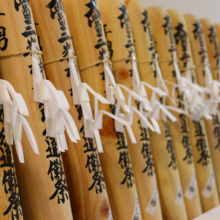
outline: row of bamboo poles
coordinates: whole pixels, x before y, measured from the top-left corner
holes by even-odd
[[[190,220],[219,205],[220,187],[220,127],[219,110],[217,102],[212,105],[211,119],[196,112],[192,117],[183,113],[186,108],[184,104],[183,88],[179,87],[174,91],[174,85],[179,83],[181,77],[186,77],[195,86],[206,87],[208,78],[208,68],[214,80],[219,81],[220,59],[220,24],[213,24],[207,19],[199,19],[192,15],[183,15],[175,10],[165,10],[160,7],[146,8],[139,0],[61,0],[1,0],[0,15],[0,78],[9,81],[14,89],[24,97],[30,115],[26,118],[35,136],[40,155],[34,153],[30,146],[27,135],[22,134],[22,143],[25,163],[20,163],[14,146],[6,143],[5,136],[3,104],[0,110],[1,125],[0,141],[0,219],[5,220],[99,220],[103,219],[126,220]],[[135,111],[144,114],[141,110],[141,101],[131,99],[130,108],[134,110],[132,124],[132,128],[136,142],[130,138],[131,134],[125,127],[119,132],[116,128],[116,122],[107,115],[103,116],[102,127],[99,131],[104,153],[98,153],[98,144],[95,137],[86,135],[88,125],[82,103],[76,102],[71,61],[81,82],[86,83],[97,93],[105,97],[110,94],[109,88],[116,90],[118,83],[126,88],[121,90],[126,102],[130,99],[128,91],[143,94],[141,89],[146,89],[148,99],[155,101],[150,103],[154,112],[157,106],[166,106],[176,119],[160,111],[157,116],[144,112],[152,126],[144,126],[143,120]],[[69,112],[75,123],[81,139],[74,142],[66,135],[68,150],[62,153],[58,147],[57,138],[48,136],[47,117],[45,106],[42,102],[36,102],[34,94],[36,90],[33,78],[37,76],[33,66],[33,57],[37,57],[40,72],[43,79],[49,80],[58,90],[62,90],[70,105]],[[99,103],[98,109],[114,114],[118,111],[118,101],[110,104]],[[176,100],[175,104],[170,98],[161,98],[152,87],[156,87]],[[93,95],[89,93],[90,104],[94,115],[96,103]],[[105,65],[109,65],[114,77],[109,80]],[[118,116],[125,119],[127,112],[124,108]],[[218,87],[211,88],[216,92],[219,97]],[[176,106],[180,111],[172,111]],[[211,97],[206,94],[206,101]],[[191,100],[192,105],[198,100]],[[190,92],[188,99],[192,97]],[[138,72],[135,68],[136,63]]]

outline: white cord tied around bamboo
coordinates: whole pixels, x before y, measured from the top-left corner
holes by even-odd
[[[176,104],[175,100],[183,104],[185,109],[184,108],[185,113],[182,113],[189,116],[190,116],[192,120],[199,121],[203,115],[206,119],[212,119],[211,114],[210,116],[208,110],[207,112],[207,107],[204,102],[205,100],[205,94],[210,90],[208,90],[197,85],[192,82],[192,72],[190,61],[187,61],[186,72],[186,77],[182,77],[179,69],[177,61],[176,52],[173,52],[173,61],[177,82],[177,84],[172,83],[168,81],[165,81],[168,83],[174,85],[173,90],[173,97],[172,101]],[[176,99],[175,96],[175,90],[178,89],[180,93],[184,94],[183,95],[183,99]]]
[[[110,104],[111,102],[99,94],[94,91],[88,84],[81,82],[80,76],[73,58],[70,58],[69,59],[69,65],[70,69],[71,83],[73,94],[73,101],[75,105],[81,105],[83,114],[84,121],[85,137],[90,138],[96,137],[95,138],[97,146],[99,152],[102,153],[103,151],[100,135],[98,130],[102,128],[103,114],[104,114],[115,120],[115,131],[119,132],[123,132],[123,127],[125,126],[132,142],[137,143],[132,130],[130,121],[126,121],[123,115],[119,113],[115,115],[103,110],[98,110],[98,101],[104,104]],[[111,87],[113,92],[112,95],[116,94],[119,100],[117,104],[116,111],[117,113],[117,107],[119,110],[121,105],[125,111],[130,111],[128,106],[126,105],[124,96],[120,90],[116,92],[113,89],[115,88]],[[90,101],[88,93],[89,91],[93,95],[95,100],[94,103],[95,104],[94,109],[94,113],[95,117],[93,118],[92,110],[90,105]],[[69,49],[69,57],[73,57],[73,50]]]
[[[14,141],[19,160],[22,163],[24,163],[24,158],[22,146],[21,142],[22,138],[22,127],[23,127],[33,151],[37,154],[39,154],[39,152],[37,144],[33,133],[27,121],[22,115],[28,116],[29,114],[26,104],[21,94],[17,93],[16,92],[10,83],[4,80],[0,80],[0,103],[3,104],[4,120],[5,140],[7,144],[13,144],[13,139]],[[10,100],[12,96],[13,100]],[[17,113],[19,112],[20,114]]]
[[[218,105],[220,101],[220,82],[216,80],[213,79],[212,74],[210,68],[208,64],[208,60],[206,57],[204,61],[205,79],[205,87],[210,90],[209,96],[210,94],[210,99],[206,100],[205,99],[205,103],[208,107],[209,113],[215,115],[217,114]]]
[[[74,122],[72,117],[68,111],[70,107],[66,98],[63,92],[56,89],[53,85],[49,80],[43,79],[38,62],[38,58],[37,54],[32,54],[32,64],[34,95],[34,100],[44,104],[45,115],[46,121],[46,136],[56,138],[57,142],[58,148],[61,152],[63,152],[68,149],[64,132],[66,128],[68,134],[72,142],[76,142],[76,140],[81,140],[76,126]],[[32,43],[32,50],[36,50],[36,43]]]

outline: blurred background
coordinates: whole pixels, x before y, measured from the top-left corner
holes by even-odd
[[[220,1],[218,0],[141,0],[144,4],[146,7],[155,6],[160,6],[166,9],[176,9],[180,11],[182,13],[189,13],[193,14],[199,18],[209,18],[213,23],[219,22],[220,24]]]

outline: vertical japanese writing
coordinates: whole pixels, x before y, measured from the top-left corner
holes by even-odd
[[[46,128],[42,133],[45,138],[45,143],[46,141],[48,147],[45,152],[49,153],[46,158],[50,158],[50,164],[47,175],[48,174],[50,176],[51,180],[55,182],[55,190],[54,194],[50,197],[50,200],[55,198],[56,197],[59,204],[62,203],[60,202],[65,203],[66,199],[68,199],[68,191],[65,178],[63,167],[62,163],[61,156],[58,152],[57,145],[55,138],[51,138],[46,136]],[[22,34],[23,37],[27,38],[27,45],[26,49],[31,51],[32,47],[32,42],[38,42],[36,32],[32,25],[33,24],[32,13],[30,7],[30,5],[29,0],[19,0],[19,2],[16,0],[14,2],[16,11],[19,11],[21,6],[22,7],[22,11],[24,18],[24,23],[28,25],[25,27],[25,31]],[[39,105],[39,109],[42,116],[40,121],[45,122],[44,106],[41,102]],[[40,56],[39,58],[39,63],[38,63],[43,77],[44,79],[44,70],[42,60]],[[29,65],[30,70],[30,74],[32,74],[32,65]],[[31,53],[27,53],[22,56],[26,57]],[[36,49],[39,50],[39,48]]]
[[[113,56],[113,54],[114,52],[112,48],[112,43],[109,39],[108,41],[107,35],[108,33],[112,33],[112,31],[108,30],[107,29],[107,24],[105,24],[103,25],[104,29],[106,38],[107,42],[107,43],[109,54],[110,60]]]
[[[190,48],[186,48],[189,46],[187,39],[188,41],[188,35],[186,31],[185,30],[186,27],[181,23],[177,23],[179,24],[175,27],[176,33],[175,31],[174,36],[176,44],[181,46],[182,50],[182,54],[179,60],[183,62],[183,64],[182,68],[186,68],[187,64],[188,59],[189,61],[190,56],[187,52],[187,50]],[[192,75],[192,81],[193,83],[195,81],[195,77],[193,73]],[[183,70],[180,72],[182,73],[185,71]]]
[[[3,124],[4,118],[3,107],[1,104],[0,109],[0,124],[1,128],[0,135],[0,166],[3,170],[2,185],[4,189],[5,194],[9,195],[8,200],[9,204],[5,211],[3,213],[4,217],[5,216],[10,214],[12,220],[16,220],[20,219],[20,216],[23,216],[22,208],[20,198],[17,180],[16,176],[15,167],[13,159],[11,146],[10,146],[6,143],[5,136],[4,126]],[[8,43],[8,39],[6,36],[6,28],[2,26],[0,26],[0,51],[4,51],[7,49]],[[0,16],[5,16],[5,13],[0,13]]]
[[[174,37],[173,38],[172,26],[171,24],[169,15],[167,15],[164,17],[165,23],[161,26],[163,26],[165,35],[169,35],[170,45],[170,47],[168,51],[172,54],[175,50]]]
[[[94,24],[95,29],[97,38],[97,43],[98,44],[94,45],[95,49],[99,50],[99,56],[98,58],[101,62],[104,58],[104,54],[106,54],[106,47],[107,45],[105,40],[104,31],[102,26],[101,15],[99,10],[97,6],[97,2],[94,0],[90,0],[90,2],[85,5],[89,8],[89,11],[84,15],[88,20],[88,25],[91,29],[94,22]],[[104,70],[102,73],[100,73],[102,80],[105,80],[104,74]],[[99,66],[100,64],[100,63],[96,65]]]
[[[0,26],[0,51],[5,51],[7,49],[8,43],[8,38],[6,36],[6,28],[2,26]],[[0,16],[5,16],[5,15],[4,13],[0,13]]]
[[[179,115],[181,126],[181,134],[183,135],[182,138],[182,142],[181,142],[185,150],[185,154],[186,152],[184,159],[183,157],[183,161],[185,161],[189,164],[192,164],[193,162],[193,158],[192,153],[191,146],[190,142],[189,137],[188,129],[186,121],[186,116],[182,114]]]
[[[4,116],[3,111],[3,106],[0,106],[0,122],[1,126],[0,139],[0,168],[4,169],[3,171],[3,175],[2,184],[4,188],[4,192],[9,195],[8,200],[9,204],[3,214],[5,216],[10,214],[12,220],[16,220],[20,219],[20,216],[23,216],[19,192],[14,163],[11,148],[12,147],[8,145],[5,140],[5,134],[3,124],[3,120]]]
[[[213,114],[213,118],[212,122],[213,120],[214,130],[213,132],[215,139],[216,137],[217,143],[215,147],[215,149],[219,150],[220,152],[220,125],[219,118],[218,114],[214,115]]]
[[[208,36],[210,44],[212,44],[214,48],[214,53],[213,58],[217,59],[216,60],[216,66],[218,66],[219,57],[220,53],[219,55],[219,50],[218,45],[217,38],[214,27],[212,24],[209,28],[209,32]]]
[[[57,20],[61,31],[61,35],[57,40],[63,47],[63,51],[61,56],[65,59],[61,59],[60,58],[60,62],[66,61],[68,64],[69,60],[70,59],[66,59],[68,56],[68,50],[71,49],[72,45],[71,41],[71,37],[70,37],[68,28],[62,2],[61,0],[53,0],[48,4],[45,6],[50,9],[50,18],[54,20],[57,16]],[[64,69],[64,72],[66,72],[66,77],[70,77],[70,71],[69,67]],[[72,96],[72,88],[71,88],[67,90],[70,91],[70,95]],[[77,68],[77,65],[76,66]]]
[[[129,19],[129,16],[125,5],[123,3],[122,6],[118,9],[121,11],[121,15],[117,17],[120,21],[120,26],[122,29],[125,28],[127,35],[127,42],[125,46],[125,47],[128,51],[128,57],[129,59],[124,62],[127,63],[132,63],[132,60],[129,58],[132,58],[132,54],[135,52],[134,47],[132,33],[131,27]],[[130,69],[129,71],[131,76],[133,75],[132,71],[134,70]]]
[[[144,159],[146,159],[146,166],[142,172],[144,173],[147,172],[148,174],[148,176],[153,176],[155,171],[154,168],[153,156],[151,150],[149,135],[147,128],[143,128],[141,125],[140,120],[138,122],[140,129],[141,133],[140,136],[140,140],[142,144],[142,148],[141,153]]]
[[[196,145],[197,149],[200,153],[200,159],[196,162],[198,163],[202,163],[203,166],[205,166],[209,164],[210,162],[210,157],[208,149],[205,138],[205,135],[203,131],[203,128],[200,122],[194,121],[193,121],[195,129],[195,137],[197,137],[197,141]]]
[[[84,125],[82,125],[82,126],[80,129],[80,133],[82,136],[83,141],[84,139],[84,144],[83,148],[85,149],[84,152],[87,156],[86,168],[88,169],[89,173],[91,173],[92,174],[93,182],[91,186],[90,186],[88,190],[90,190],[95,189],[96,193],[102,193],[105,188],[104,180],[102,171],[96,146],[95,145],[94,140],[91,138],[86,138],[85,135],[84,129]],[[82,109],[80,105],[76,105],[75,108],[77,109],[78,115],[78,119],[81,120],[82,120],[83,116]]]
[[[165,130],[165,136],[167,140],[167,144],[166,148],[167,150],[170,155],[170,160],[171,160],[169,164],[168,163],[168,167],[172,167],[174,171],[175,170],[177,169],[176,159],[174,150],[171,136],[170,128],[168,122],[164,122]]]
[[[117,151],[118,150],[120,154],[118,164],[120,164],[122,169],[126,170],[124,172],[125,176],[121,183],[122,185],[126,183],[128,188],[131,187],[133,187],[134,183],[134,179],[133,172],[131,164],[130,157],[128,150],[128,146],[127,145],[125,136],[123,133],[117,132],[116,134],[117,140],[118,138],[116,145],[118,145]],[[115,105],[110,105],[110,109],[113,114],[115,114]]]
[[[178,23],[178,24],[175,28],[176,32],[174,34],[175,41],[178,46],[180,43],[182,50],[182,57],[181,55],[180,59],[183,63],[183,68],[186,68],[187,62],[190,57],[190,56],[187,52],[187,45],[188,47],[187,40],[188,36],[186,31],[184,29],[184,25],[182,23]]]
[[[143,29],[146,34],[147,34],[149,39],[150,45],[148,49],[151,53],[151,58],[153,61],[156,57],[156,50],[154,45],[154,41],[150,25],[150,23],[147,11],[145,8],[144,11],[142,14],[144,18],[143,19],[142,21],[141,19],[141,24],[143,25]],[[155,67],[153,71],[154,77],[156,77],[156,72],[157,74]],[[150,61],[150,65],[154,65],[156,64],[152,61],[151,63]]]
[[[117,135],[118,140],[116,144],[118,145],[117,151],[118,150],[120,154],[118,163],[120,164],[121,168],[125,170],[124,172],[125,176],[122,182],[121,183],[122,185],[126,183],[128,188],[131,187],[133,187],[134,183],[134,179],[133,172],[131,165],[130,156],[128,151],[128,147],[125,139],[125,135],[122,133],[117,132],[116,137]]]
[[[50,176],[51,180],[55,182],[55,190],[54,194],[50,197],[50,201],[51,200],[57,197],[58,204],[63,203],[65,203],[66,199],[68,200],[68,190],[65,177],[63,166],[61,158],[61,155],[58,149],[56,139],[51,137],[47,137],[46,134],[46,128],[43,132],[43,136],[46,136],[45,140],[48,146],[46,150],[47,154],[46,158],[50,158],[50,163],[49,167],[48,172],[47,174]],[[42,116],[41,119],[42,122],[45,122],[45,120],[44,105],[40,102],[39,107]]]
[[[192,31],[194,36],[195,41],[196,40],[198,39],[200,47],[200,49],[198,53],[200,55],[201,59],[201,63],[204,63],[205,62],[205,58],[207,58],[205,47],[205,44],[203,34],[203,30],[199,21],[197,21],[192,25],[194,26],[194,30]],[[203,72],[203,76],[205,73],[206,72]]]

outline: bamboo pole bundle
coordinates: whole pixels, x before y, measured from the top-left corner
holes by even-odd
[[[70,49],[74,51],[65,13],[62,2],[55,2],[48,0],[42,0],[40,1],[30,1],[33,9],[34,19],[38,25],[36,27],[37,31],[43,51],[43,57],[45,65],[45,72],[48,79],[59,89],[63,90],[71,107],[70,112],[75,122],[77,127],[80,132],[81,140],[76,143],[72,143],[69,138],[67,141],[69,148],[66,152],[62,154],[69,192],[74,219],[80,219],[84,220],[95,219],[109,219],[109,202],[103,176],[95,140],[92,138],[85,137],[83,113],[81,105],[74,105],[71,82],[68,50]],[[60,40],[64,32],[66,33],[66,40]]]
[[[33,78],[34,70],[32,72],[32,60],[36,60],[36,55],[40,68],[41,73],[44,77],[44,72],[42,64],[42,60],[33,18],[29,1],[27,0],[16,0],[14,1],[2,1],[1,11],[6,16],[0,16],[0,23],[6,30],[8,44],[6,50],[1,54],[0,61],[0,77],[7,80],[12,84],[16,91],[23,95],[31,117],[27,119],[35,135],[38,144],[40,155],[35,155],[32,151],[27,137],[23,135],[22,141],[25,163],[19,164],[17,156],[14,155],[20,191],[25,218],[34,220],[45,219],[66,219],[73,220],[69,198],[61,156],[59,152],[55,138],[46,137],[44,108],[43,104],[34,102]],[[33,46],[32,42],[36,44],[36,50],[33,50]]]
[[[132,61],[132,53],[136,54],[133,42],[132,32],[127,10],[122,0],[98,0],[103,23],[105,28],[106,38],[109,47],[108,48],[110,52],[110,58],[112,62],[112,66],[116,82],[125,86],[129,89],[134,88],[133,81],[134,73]],[[134,113],[132,129],[138,143],[133,144],[128,138],[128,146],[131,158],[138,195],[143,220],[144,219],[162,219],[159,198],[155,201],[155,197],[158,197],[157,186],[152,154],[151,151],[151,144],[150,144],[148,128],[142,126],[138,115]],[[135,100],[132,100],[132,106],[137,109],[137,104]],[[124,96],[128,99],[128,93],[124,92]],[[111,13],[107,13],[110,9]],[[153,206],[154,200],[156,204]]]
[[[204,212],[209,210],[209,209],[213,208],[219,204],[218,198],[217,187],[216,189],[215,179],[213,171],[212,162],[210,155],[210,151],[209,146],[206,135],[206,131],[209,128],[206,126],[207,129],[205,131],[205,126],[203,121],[200,121],[200,123],[195,123],[195,128],[194,139],[192,135],[191,138],[193,149],[193,155],[196,163],[195,164],[197,175],[199,189],[201,202],[202,204],[202,208]],[[197,81],[200,86],[205,86],[205,74],[204,74],[207,56],[205,41],[202,28],[200,22],[195,16],[191,15],[184,15],[185,21],[186,19],[187,30],[190,42],[193,60],[196,67],[195,72]],[[209,120],[204,119],[206,124]]]
[[[165,10],[160,7],[151,7],[147,9],[149,16],[152,31],[154,40],[156,42],[155,47],[159,57],[159,63],[161,68],[162,74],[164,79],[169,81],[174,84],[176,83],[176,78],[174,74],[173,55],[175,51],[175,46],[173,36],[172,28],[169,16]],[[183,114],[178,112],[173,113],[177,120],[175,123],[171,122],[169,123],[170,127],[170,134],[172,138],[174,150],[173,154],[176,153],[177,162],[176,167],[176,178],[175,183],[178,187],[178,182],[179,174],[177,168],[178,167],[182,175],[184,174],[184,170],[187,170],[187,179],[183,183],[185,191],[187,186],[188,188],[194,174],[194,170],[192,164],[190,168],[187,167],[187,163],[189,160],[192,161],[191,154],[191,150],[188,133],[188,129],[186,119]],[[178,209],[173,207],[175,207],[174,200],[169,201],[171,204],[169,208],[173,211],[172,215],[167,219],[187,219],[185,205],[180,203]],[[168,85],[168,94],[172,97],[172,86]],[[173,106],[173,103],[168,99],[166,99],[167,104]],[[176,191],[171,190],[170,193],[176,195]],[[186,157],[186,161],[183,161],[184,157]],[[183,107],[179,105],[179,108]],[[164,188],[163,191],[167,191]],[[164,203],[167,201],[165,199]],[[185,146],[187,149],[186,151]]]
[[[207,133],[210,150],[213,166],[213,167],[215,174],[216,183],[218,191],[218,195],[220,196],[220,122],[219,107],[217,107],[217,110],[215,115],[213,115],[213,120],[211,121],[206,121],[207,125],[206,124],[207,128],[206,131]],[[208,19],[200,19],[200,22],[203,28],[205,40],[207,48],[207,51],[211,67],[212,76],[214,80],[218,81],[220,80],[219,75],[220,66],[219,65],[220,53],[218,45],[217,38],[214,26],[210,20]]]
[[[103,96],[108,95],[109,90],[105,88],[107,82],[107,77],[103,63],[107,59],[109,58],[107,44],[101,18],[99,9],[96,0],[83,0],[79,1],[75,0],[64,0],[63,2],[69,24],[70,32],[73,37],[73,43],[77,58],[78,58],[78,64],[82,81],[88,83],[95,91]],[[114,127],[114,120],[105,116],[103,119],[103,128],[100,132],[104,153],[99,155],[102,167],[113,216],[114,219],[126,220],[130,219],[139,218],[141,219],[138,201],[137,199],[135,182],[127,144],[127,139],[125,133],[121,132],[115,132]],[[117,111],[116,105],[107,106],[99,105],[99,108],[113,113]],[[90,99],[92,104],[91,105],[93,108],[93,99]]]
[[[200,200],[199,191],[198,191],[196,175],[193,160],[192,150],[190,144],[190,151],[186,150],[191,160],[186,161],[186,157],[182,158],[182,162],[187,162],[186,166],[187,166],[192,170],[185,173],[178,164],[178,167],[180,171],[180,175],[182,182],[183,191],[185,194],[185,203],[187,211],[188,219],[192,219],[202,214],[202,210]],[[184,77],[186,77],[186,72],[187,62],[193,63],[190,46],[189,39],[187,33],[186,25],[185,20],[183,16],[179,11],[175,10],[168,10],[168,12],[172,26],[177,54],[178,62],[181,74]],[[194,127],[193,122],[189,117],[187,125],[188,125],[188,131],[190,133],[194,133]],[[193,178],[188,180],[187,184],[184,184],[183,181],[187,181],[186,177],[189,173],[193,175]],[[193,77],[196,74],[191,69]],[[191,191],[192,186],[196,187]],[[194,143],[191,139],[191,143],[194,144]]]

